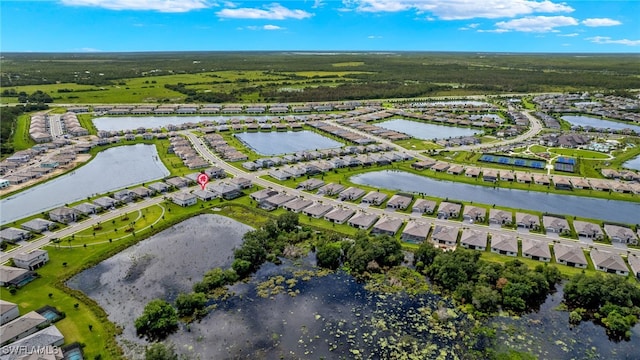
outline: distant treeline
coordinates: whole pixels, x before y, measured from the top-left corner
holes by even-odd
[[[636,76],[640,58],[638,54],[580,56],[576,54],[516,54],[435,53],[339,54],[318,56],[289,53],[249,52],[182,52],[178,53],[136,53],[62,54],[5,53],[0,63],[0,83],[9,86],[61,83],[72,83],[94,85],[112,84],[121,79],[149,76],[234,70],[243,71],[262,71],[278,75],[301,71],[357,71],[366,73],[348,75],[352,79],[381,87],[385,84],[402,84],[406,81],[415,81],[420,84],[435,83],[453,83],[476,87],[480,90],[529,92],[556,89],[602,89],[606,90],[640,88],[640,79]],[[415,89],[406,92],[421,92]]]

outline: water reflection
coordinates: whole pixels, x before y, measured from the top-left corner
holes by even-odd
[[[162,178],[170,173],[159,159],[155,145],[136,144],[138,145],[114,147],[99,153],[86,165],[70,173],[36,186],[4,199],[0,200],[0,208],[2,216],[0,224],[6,224],[19,219],[69,203],[81,200],[94,195],[108,192],[129,186]]]
[[[431,196],[487,204],[493,204],[513,208],[521,208],[543,212],[576,216],[635,224],[640,220],[640,203],[555,194],[532,191],[497,188],[446,181],[436,180],[406,172],[385,170],[369,172],[353,176],[350,180],[355,183],[377,187],[425,194]]]

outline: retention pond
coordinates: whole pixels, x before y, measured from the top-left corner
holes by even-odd
[[[609,200],[568,195],[563,195],[531,191],[488,187],[484,186],[437,180],[402,171],[385,170],[369,172],[357,175],[350,178],[353,183],[376,187],[415,193],[422,193],[426,195],[453,200],[466,201],[491,205],[493,204],[516,209],[526,209],[556,214],[574,215],[574,216],[633,224],[638,223],[640,211],[640,203],[614,200]]]

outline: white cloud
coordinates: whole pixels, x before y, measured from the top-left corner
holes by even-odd
[[[597,36],[595,37],[586,38],[586,39],[594,43],[601,44],[615,44],[631,46],[640,46],[640,40],[618,39],[613,39],[609,37],[601,36]]]
[[[89,47],[85,47],[80,49],[78,49],[82,52],[101,52],[102,50],[94,48]]]
[[[565,37],[574,37],[579,35],[579,33],[569,33],[567,34],[559,34],[556,36]]]
[[[382,37],[383,36],[371,35],[366,38],[371,39],[381,39]]]
[[[477,23],[471,23],[464,27],[459,28],[459,30],[470,30],[475,29],[481,24]]]
[[[282,20],[291,18],[294,19],[306,19],[314,15],[303,10],[291,10],[277,3],[273,3],[261,9],[253,8],[237,8],[233,9],[227,8],[221,10],[216,13],[219,17],[223,18],[246,19]]]
[[[264,25],[263,28],[265,30],[284,30],[285,28],[279,26],[273,25],[267,24],[269,25]]]
[[[178,13],[207,8],[211,6],[208,0],[61,0],[62,5],[97,7],[113,10],[147,10],[171,13]]]
[[[543,33],[546,32],[553,32],[558,31],[554,28],[565,26],[573,26],[578,25],[577,20],[571,17],[561,16],[533,16],[495,23],[497,28],[510,31],[529,32]]]
[[[286,28],[275,25],[273,25],[267,24],[269,25],[260,26],[252,25],[244,27],[239,27],[235,29],[240,30],[254,30],[252,31],[263,30],[271,31],[278,30],[286,30]]]
[[[457,20],[479,18],[496,18],[513,17],[537,13],[548,13],[573,12],[573,8],[563,3],[558,3],[548,0],[492,0],[480,1],[458,0],[343,0],[343,4],[348,8],[354,8],[359,11],[366,12],[395,12],[413,10],[420,13],[428,12],[443,20]]]
[[[608,18],[590,18],[582,21],[582,24],[589,27],[596,27],[615,26],[623,24],[620,21]]]

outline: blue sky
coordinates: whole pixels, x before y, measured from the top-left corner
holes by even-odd
[[[142,0],[51,0],[29,1],[0,0],[0,50],[4,52],[222,51],[235,50],[370,51],[468,51],[491,52],[575,52],[608,53],[615,52],[638,53],[640,48],[640,1],[583,0],[579,1],[531,0],[318,0],[296,1]]]

